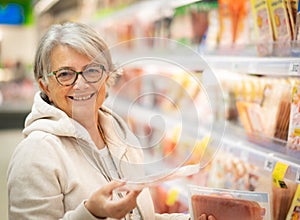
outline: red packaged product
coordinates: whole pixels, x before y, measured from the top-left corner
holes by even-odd
[[[209,215],[213,215],[216,219],[229,220],[263,220],[265,213],[265,209],[260,206],[258,202],[244,199],[239,199],[232,197],[220,195],[193,195],[191,198],[191,202],[194,219],[196,220],[203,214]]]

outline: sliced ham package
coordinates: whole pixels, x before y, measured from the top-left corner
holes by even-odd
[[[189,188],[189,206],[192,220],[198,220],[202,214],[210,215],[214,216],[218,220],[241,220],[239,219],[248,220],[265,220],[270,219],[270,211],[269,198],[267,193],[256,192],[242,191],[223,189],[214,189],[210,188],[191,185]]]

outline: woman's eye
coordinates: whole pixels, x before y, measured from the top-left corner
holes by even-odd
[[[65,70],[61,71],[57,73],[57,77],[62,78],[69,77],[73,75],[74,73],[72,71],[68,70]]]
[[[87,71],[92,73],[95,72],[99,72],[99,69],[97,68],[91,68],[87,69]]]
[[[89,68],[85,70],[85,73],[90,74],[96,74],[100,73],[100,69],[98,68]]]

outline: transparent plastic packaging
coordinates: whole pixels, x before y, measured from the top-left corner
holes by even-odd
[[[270,206],[268,193],[260,192],[254,192],[244,191],[225,189],[201,187],[199,186],[191,185],[188,187],[189,193],[189,207],[192,220],[197,220],[202,214],[211,215],[217,219],[228,220],[236,220],[240,219],[247,220],[266,220],[270,219]]]

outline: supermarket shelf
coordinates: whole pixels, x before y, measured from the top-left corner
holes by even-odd
[[[273,139],[258,135],[247,135],[242,128],[228,123],[226,127],[226,131],[223,140],[223,149],[232,153],[241,159],[246,161],[250,161],[256,165],[263,168],[268,171],[272,173],[274,167],[277,162],[281,162],[289,166],[284,178],[286,178],[293,181],[300,182],[299,178],[300,172],[300,151],[294,151],[287,149],[285,141]]]
[[[216,70],[220,69],[240,73],[278,77],[279,76],[300,76],[300,57],[268,57],[246,56],[231,55],[227,56],[219,55],[207,55],[198,53],[196,49],[179,43],[173,40],[160,38],[156,39],[157,45],[167,45],[166,47],[154,48],[138,48],[147,38],[142,38],[129,41],[138,47],[129,51],[125,49],[128,43],[120,46],[119,44],[119,48],[113,48],[112,53],[115,61],[122,65],[133,64],[136,62],[141,61],[145,64],[153,62],[154,60],[158,60],[180,66],[187,70],[197,70],[201,71],[209,69]],[[123,46],[125,50],[121,50]]]
[[[286,148],[286,144],[284,141],[280,141],[273,139],[260,136],[248,136],[241,127],[227,122],[224,135],[221,133],[218,135],[223,136],[221,141],[222,149],[229,152],[246,161],[250,161],[256,165],[267,170],[267,171],[272,172],[275,164],[279,161],[288,165],[289,167],[284,177],[293,181],[300,182],[300,152],[290,151]],[[162,114],[157,110],[135,105],[129,113],[127,107],[129,102],[119,97],[117,101],[118,105],[118,113],[121,115],[128,114],[125,116],[133,116],[139,122],[147,123],[147,119],[153,116]],[[196,125],[191,122],[190,127],[184,135],[195,135],[195,131],[200,132],[203,136],[210,134],[210,130],[202,126],[195,128]],[[170,116],[163,116],[167,123],[167,127],[178,124],[178,120],[169,115]],[[155,124],[156,123],[150,125],[160,127],[162,123]],[[113,103],[107,102],[108,106]]]
[[[258,75],[279,76],[300,76],[300,46],[298,42],[291,41],[280,44],[277,42],[266,43],[273,50],[273,54],[266,57],[258,57],[257,52],[257,48],[259,45],[254,42],[248,45],[238,45],[228,48],[219,48],[214,51],[206,51],[205,45],[201,48],[204,45],[182,45],[183,49],[178,46],[173,50],[167,50],[168,54],[166,57],[163,51],[157,49],[165,49],[163,44],[154,44],[155,50],[149,53],[148,48],[149,45],[137,44],[141,46],[140,51],[132,51],[132,45],[133,41],[142,41],[147,38],[138,38],[130,40],[130,44],[126,49],[122,55],[127,61],[130,59],[136,59],[154,56],[168,59],[191,69],[203,70],[207,67],[199,61],[203,56],[211,67],[226,69],[232,71]],[[98,27],[109,25],[111,21],[113,23],[118,23],[126,16],[134,14],[133,18],[138,17],[142,21],[147,20],[148,22],[152,20],[154,21],[160,18],[170,16],[174,13],[175,8],[199,2],[202,0],[168,0],[164,1],[154,0],[139,1],[132,4],[127,7],[117,11],[104,19],[94,21],[94,25]],[[183,53],[187,48],[193,51],[199,55],[194,57],[193,53]],[[166,41],[177,41],[172,39],[163,39]],[[113,57],[117,57],[121,54],[117,52]],[[161,41],[163,38],[155,38],[155,40]]]
[[[235,72],[246,73],[251,74],[273,76],[300,76],[300,59],[295,57],[272,57],[238,56],[225,56],[209,55],[204,57],[205,59],[211,67],[216,68],[220,68]]]

